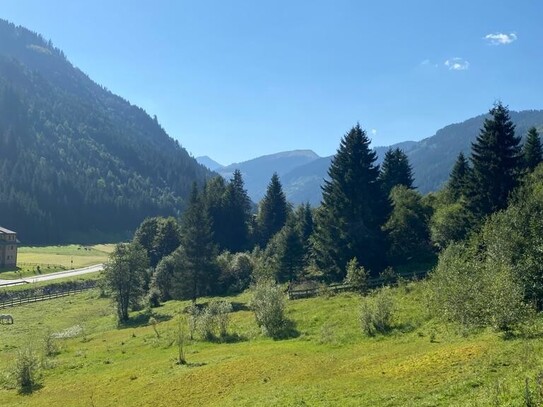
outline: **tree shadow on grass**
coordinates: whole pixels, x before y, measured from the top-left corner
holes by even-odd
[[[296,338],[300,336],[300,332],[297,330],[295,322],[289,319],[287,319],[284,323],[283,328],[273,335],[272,334],[272,339],[277,340],[283,340]]]
[[[247,306],[247,304],[240,302],[231,302],[232,310],[232,312],[244,311],[248,311],[252,310]],[[182,311],[182,312],[187,313],[189,313],[191,307],[194,306],[199,310],[202,311],[206,309],[209,305],[209,302],[203,302],[201,303],[193,304],[185,306]]]
[[[251,310],[247,305],[246,303],[237,302],[233,302],[231,303],[233,311],[233,312],[244,311],[249,311]]]
[[[384,333],[385,335],[393,332],[397,332],[401,334],[405,334],[413,332],[417,329],[419,328],[419,324],[417,324],[409,322],[405,322],[405,323],[396,324],[391,327],[386,331]]]
[[[36,383],[31,386],[26,386],[19,390],[18,393],[19,395],[28,396],[32,395],[35,392],[43,388],[44,387],[43,385],[39,383]]]
[[[131,318],[127,321],[121,322],[118,324],[118,328],[121,329],[136,328],[150,325],[149,324],[149,320],[152,316],[158,323],[163,322],[171,320],[173,316],[161,314],[155,314],[141,313],[136,316]]]

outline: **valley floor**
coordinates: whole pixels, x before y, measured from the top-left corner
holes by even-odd
[[[394,290],[397,310],[394,330],[389,335],[370,338],[362,336],[358,320],[360,297],[352,294],[288,301],[288,317],[295,323],[293,338],[276,341],[262,337],[247,306],[248,293],[227,299],[235,306],[230,325],[231,343],[190,342],[186,348],[189,366],[176,365],[178,314],[188,303],[172,301],[155,310],[158,336],[147,323],[148,317],[141,313],[134,313],[129,327],[116,328],[114,309],[108,299],[98,298],[97,291],[42,303],[9,309],[15,320],[14,325],[0,325],[0,405],[6,406],[323,406],[522,406],[525,400],[525,379],[535,392],[535,378],[543,370],[543,342],[537,336],[505,339],[501,334],[485,331],[463,335],[451,327],[427,319],[421,293],[422,283],[415,283]],[[42,387],[29,395],[19,395],[13,387],[9,373],[13,365],[17,349],[28,344],[40,352],[46,332],[63,332],[66,339],[58,339],[59,355],[43,359]]]

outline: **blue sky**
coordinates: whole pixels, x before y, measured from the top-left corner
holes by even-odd
[[[352,1],[254,1],[96,0],[90,1],[60,0],[0,0],[0,17],[40,33],[65,52],[71,62],[97,82],[153,114],[168,132],[195,156],[208,155],[223,164],[242,161],[256,156],[292,149],[312,149],[320,155],[333,155],[346,131],[357,122],[369,132],[375,146],[428,137],[441,127],[486,112],[498,98],[514,110],[543,109],[543,2],[536,0],[499,1],[474,0]]]

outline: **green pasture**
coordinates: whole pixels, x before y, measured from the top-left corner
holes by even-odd
[[[229,331],[233,340],[228,343],[189,341],[186,347],[188,366],[176,365],[176,340],[179,312],[189,303],[172,301],[154,310],[159,338],[147,323],[149,316],[142,311],[131,314],[131,324],[120,328],[116,326],[115,311],[108,299],[99,298],[97,291],[9,309],[15,320],[14,325],[0,325],[0,398],[2,406],[307,406],[522,406],[526,397],[526,383],[535,392],[537,375],[543,370],[543,343],[536,325],[528,333],[505,336],[492,331],[460,332],[455,328],[428,319],[422,293],[423,283],[413,283],[394,290],[397,310],[392,333],[371,338],[362,335],[358,321],[360,297],[350,293],[288,302],[288,316],[295,326],[291,339],[273,340],[262,336],[247,305],[248,294],[228,298],[234,305]],[[30,345],[40,353],[46,332],[78,332],[76,337],[56,340],[60,353],[53,357],[42,357],[42,387],[30,395],[18,395],[10,376],[17,349]]]
[[[37,276],[41,274],[46,274],[75,268],[79,268],[105,262],[114,248],[114,244],[101,244],[90,246],[77,245],[57,246],[33,247],[20,247],[18,250],[17,269],[4,270],[0,270],[0,279],[13,279]]]

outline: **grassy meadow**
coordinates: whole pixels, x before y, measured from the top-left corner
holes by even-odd
[[[28,277],[32,277],[41,274],[47,274],[74,268],[79,268],[105,262],[114,248],[114,244],[101,244],[90,246],[75,245],[57,246],[31,247],[20,247],[18,250],[18,266],[17,270],[0,270],[0,279],[12,279]],[[39,266],[41,272],[38,272],[37,266]]]
[[[98,298],[98,292],[93,291],[69,297],[8,309],[15,319],[15,325],[0,325],[0,396],[1,406],[317,406],[525,406],[525,379],[534,392],[536,378],[543,368],[543,341],[535,334],[508,338],[489,330],[466,333],[429,319],[422,298],[423,283],[411,283],[406,287],[394,289],[396,308],[394,328],[389,334],[367,337],[362,335],[358,320],[360,297],[353,293],[291,301],[287,305],[287,315],[294,325],[294,333],[290,339],[272,340],[262,336],[247,305],[248,293],[228,298],[234,306],[229,329],[232,340],[228,343],[189,341],[186,347],[188,366],[176,365],[179,312],[190,303],[171,301],[153,311],[157,322],[158,337],[144,312],[133,312],[129,326],[117,328],[114,309],[109,299]],[[63,333],[68,338],[55,340],[60,352],[54,357],[42,357],[41,388],[29,395],[18,395],[9,373],[14,363],[17,349],[30,344],[41,355],[45,336],[51,332]]]

